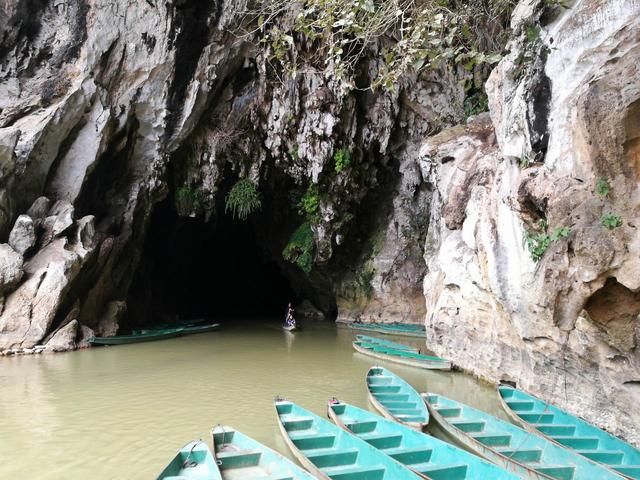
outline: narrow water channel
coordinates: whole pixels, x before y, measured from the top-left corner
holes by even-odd
[[[375,360],[354,352],[350,344],[357,332],[326,322],[306,322],[304,331],[295,333],[282,332],[278,322],[234,322],[217,332],[149,343],[100,348],[62,354],[0,358],[0,478],[75,479],[153,479],[182,445],[193,439],[208,439],[210,427],[220,423],[230,425],[290,457],[277,429],[271,400],[277,395],[284,396],[319,414],[324,415],[326,400],[333,396],[367,409],[364,375]],[[379,362],[402,376],[419,390],[441,393],[505,418],[501,411],[493,388],[465,374],[422,370]],[[396,340],[420,346],[420,342],[398,337]]]

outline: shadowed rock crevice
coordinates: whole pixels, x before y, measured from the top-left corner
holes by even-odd
[[[596,291],[587,301],[585,308],[591,320],[607,334],[609,344],[627,353],[637,347],[638,340],[636,336],[636,326],[640,313],[640,292],[633,292],[621,284],[614,278],[608,278],[603,287]]]

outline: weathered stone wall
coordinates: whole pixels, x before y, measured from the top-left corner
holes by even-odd
[[[428,267],[424,285],[428,313],[426,322],[430,346],[462,367],[488,379],[515,381],[518,385],[640,445],[640,409],[636,408],[640,385],[640,247],[638,231],[640,204],[637,170],[637,119],[640,94],[640,1],[586,2],[555,13],[542,29],[538,40],[527,39],[524,28],[537,15],[521,7],[514,17],[514,27],[524,32],[511,46],[511,52],[495,69],[488,83],[492,122],[486,117],[428,139],[422,147],[420,161],[424,176],[435,186],[425,257]],[[547,221],[549,234],[559,227],[570,227],[569,236],[552,242],[536,264],[523,245],[525,231],[534,231],[540,219]],[[615,213],[623,222],[611,231],[600,223],[604,213]],[[610,186],[608,195],[597,194],[596,184],[603,177]],[[527,49],[534,54],[530,63],[522,59]]]

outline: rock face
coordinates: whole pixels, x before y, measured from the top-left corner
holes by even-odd
[[[35,245],[36,238],[35,234],[33,221],[29,215],[20,215],[16,221],[12,230],[9,236],[9,245],[17,252],[22,255],[23,255],[31,248]]]
[[[490,112],[464,124],[465,84],[473,84],[483,71],[451,66],[404,76],[394,90],[343,91],[334,80],[335,75],[300,56],[300,73],[284,77],[270,62],[271,48],[260,43],[256,33],[238,35],[246,2],[132,2],[127,0],[62,2],[5,1],[0,10],[0,350],[35,347],[48,339],[47,349],[62,350],[84,345],[91,334],[113,335],[122,324],[145,314],[163,295],[145,289],[155,257],[145,262],[152,214],[167,202],[180,217],[214,226],[224,211],[225,198],[237,180],[250,180],[262,197],[262,209],[251,224],[261,248],[313,306],[342,320],[426,322],[431,347],[472,372],[491,379],[506,379],[640,443],[640,416],[633,399],[639,394],[640,237],[638,233],[640,151],[639,0],[582,1],[566,9],[553,2],[522,0],[512,15],[513,39],[487,84]],[[366,80],[382,67],[384,42],[377,42],[360,60],[358,78]],[[298,232],[307,233],[299,258],[286,260],[283,252]]]
[[[492,123],[486,117],[428,139],[421,148],[422,173],[435,187],[425,258],[429,269],[423,285],[427,302],[427,332],[433,349],[465,368],[492,380],[508,380],[640,445],[640,411],[635,406],[640,383],[640,246],[637,228],[640,205],[637,160],[640,43],[637,36],[640,25],[640,4],[636,1],[582,2],[565,11],[534,13],[525,18],[513,17],[516,30],[539,18],[543,28],[534,43],[524,34],[511,45],[511,52],[493,72],[488,85]],[[532,247],[542,247],[532,256],[524,245],[529,231]],[[533,60],[523,62],[528,52]]]

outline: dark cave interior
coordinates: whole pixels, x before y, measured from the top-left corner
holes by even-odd
[[[278,316],[283,312],[288,301],[298,301],[297,296],[283,272],[258,243],[249,224],[237,221],[226,215],[220,215],[215,223],[205,222],[201,219],[178,217],[169,202],[165,201],[157,207],[153,215],[147,239],[142,266],[143,272],[139,272],[130,295],[147,300],[143,305],[147,311],[146,315],[140,312],[146,323],[169,323],[175,319],[208,318],[218,321],[241,317],[262,318]],[[129,302],[140,306],[140,302]]]

